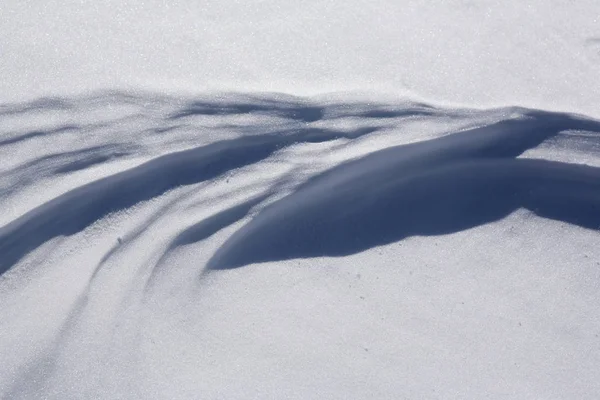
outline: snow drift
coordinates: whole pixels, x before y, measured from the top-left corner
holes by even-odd
[[[0,377],[0,393],[7,398],[123,397],[161,398],[234,397],[358,397],[376,390],[380,397],[396,397],[544,396],[557,390],[567,397],[592,398],[598,389],[599,354],[587,348],[600,334],[600,313],[596,310],[600,216],[600,121],[580,115],[514,107],[483,110],[452,109],[408,101],[389,103],[339,97],[309,98],[262,94],[191,98],[113,92],[81,97],[45,99],[0,107],[0,203],[5,211],[0,222],[0,353],[5,361]],[[358,303],[341,301],[358,286]],[[443,304],[472,304],[453,313]],[[579,305],[566,327],[564,312]],[[546,308],[556,297],[565,300],[552,311]],[[522,332],[505,324],[517,320]],[[555,379],[566,369],[569,381]],[[367,296],[377,300],[365,307]]]

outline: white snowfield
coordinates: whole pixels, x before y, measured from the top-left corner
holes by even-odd
[[[70,95],[97,89],[127,88],[164,91],[182,90],[195,94],[215,90],[278,92],[308,95],[338,91],[365,91],[405,96],[438,104],[478,107],[519,106],[574,112],[600,117],[600,1],[593,0],[261,0],[1,0],[0,5],[0,100],[11,101],[58,95]]]
[[[599,400],[600,392],[600,0],[305,0],[0,0],[0,399],[441,399]]]
[[[0,397],[10,399],[181,399],[316,398],[462,399],[467,398],[596,399],[600,390],[600,121],[580,115],[514,107],[481,110],[449,108],[407,101],[379,102],[341,96],[310,98],[263,94],[178,97],[103,91],[94,95],[5,104],[0,109],[0,208],[0,360]]]

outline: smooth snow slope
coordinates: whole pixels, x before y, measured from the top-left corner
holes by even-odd
[[[548,0],[512,1],[490,0],[376,0],[328,1],[258,0],[236,1],[210,0],[143,0],[2,0],[0,8],[0,100],[32,99],[44,95],[64,95],[99,89],[127,88],[204,93],[208,90],[276,91],[303,95],[348,90],[383,92],[447,104],[481,107],[516,105],[562,111],[580,112],[599,117],[600,69],[600,3],[596,0]]]
[[[0,106],[0,359],[0,397],[24,399],[108,398],[112,399],[283,398],[476,398],[595,399],[600,391],[600,248],[600,121],[577,114],[511,107],[482,110],[447,108],[409,101],[384,102],[341,96],[312,98],[259,94],[181,97],[113,92],[85,96],[45,98]]]

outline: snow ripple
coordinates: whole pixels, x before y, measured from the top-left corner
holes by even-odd
[[[489,110],[446,109],[406,101],[393,104],[344,99],[303,99],[280,95],[225,95],[193,99],[143,94],[105,93],[69,99],[44,99],[25,104],[1,105],[0,157],[0,203],[5,212],[0,229],[0,295],[2,299],[4,372],[0,374],[0,392],[11,397],[33,397],[36,392],[58,397],[62,386],[51,383],[53,375],[73,376],[96,364],[90,357],[76,368],[72,358],[83,351],[73,338],[86,338],[96,355],[107,354],[107,342],[115,343],[111,328],[128,309],[142,306],[161,294],[196,286],[209,274],[255,263],[352,255],[414,236],[437,236],[468,230],[499,220],[520,209],[528,209],[536,215],[593,230],[600,228],[600,170],[575,157],[571,163],[522,157],[543,144],[553,143],[565,153],[571,132],[585,132],[591,150],[600,143],[600,122],[581,116],[515,107]],[[40,321],[31,322],[17,316],[20,306],[34,314],[45,301],[51,302]],[[139,335],[142,313],[134,318],[130,334]],[[180,268],[182,253],[196,268]],[[39,286],[63,291],[57,296],[39,291]],[[33,327],[38,330],[24,341],[18,338]],[[14,346],[20,350],[12,358],[6,350]],[[132,357],[142,357],[134,350],[126,352]],[[589,158],[591,153],[576,149]]]

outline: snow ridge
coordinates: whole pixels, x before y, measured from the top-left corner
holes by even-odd
[[[592,243],[600,227],[600,169],[597,163],[600,145],[600,121],[579,115],[513,107],[487,110],[450,109],[409,101],[391,103],[339,98],[301,98],[278,94],[227,94],[203,98],[187,98],[138,93],[105,92],[89,96],[0,105],[0,158],[0,204],[6,211],[0,226],[0,339],[5,368],[0,374],[0,396],[25,398],[104,397],[161,398],[160,394],[191,399],[198,389],[216,395],[220,384],[193,380],[184,394],[144,366],[153,361],[159,371],[169,357],[155,349],[155,338],[165,345],[173,336],[201,351],[220,351],[228,346],[205,347],[187,332],[190,326],[209,344],[220,330],[219,317],[210,321],[213,330],[198,330],[205,318],[229,300],[201,301],[218,281],[242,279],[242,286],[219,286],[219,290],[247,292],[246,286],[267,281],[268,288],[245,299],[248,305],[295,275],[290,290],[320,274],[340,274],[322,266],[352,260],[376,264],[371,254],[385,250],[395,259],[403,254],[403,272],[418,268],[398,246],[413,246],[424,260],[435,244],[489,238],[488,229],[504,235],[504,224],[512,223],[534,230],[546,223],[554,233],[559,227]],[[184,319],[170,320],[182,310],[192,310]],[[71,377],[83,375],[90,379],[73,383]],[[384,269],[392,277],[397,267]],[[206,363],[197,369],[209,374]],[[515,237],[531,239],[523,231]],[[482,352],[481,361],[493,356]],[[310,301],[310,289],[302,299]]]

